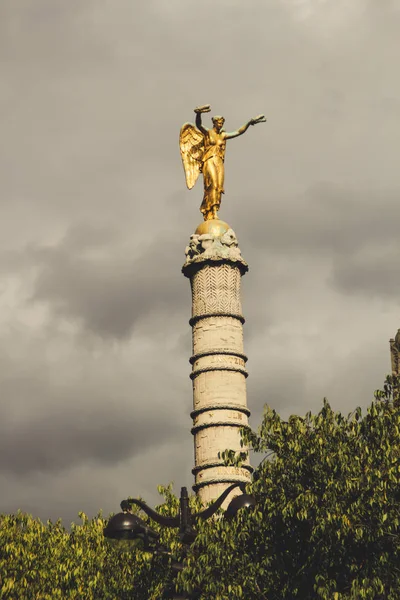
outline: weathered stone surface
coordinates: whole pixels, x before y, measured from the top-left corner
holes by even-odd
[[[210,405],[221,404],[223,405],[227,403],[247,407],[246,396],[246,380],[243,374],[237,372],[223,371],[212,371],[205,372],[197,376],[193,381],[193,398],[194,409],[198,409]],[[228,448],[224,446],[223,450]]]
[[[242,323],[237,318],[227,317],[216,317],[204,318],[196,322],[193,326],[192,335],[193,333],[193,355],[218,349],[229,350],[243,354],[243,330]]]
[[[237,481],[248,482],[251,476],[251,468],[248,461],[241,467],[226,467],[217,455],[228,448],[238,452],[246,450],[240,446],[240,427],[247,426],[249,414],[246,397],[246,357],[243,350],[243,321],[240,290],[241,278],[248,268],[242,257],[234,231],[227,229],[219,236],[208,233],[192,235],[186,251],[186,261],[182,272],[191,279],[192,297],[192,327],[193,355],[191,359],[193,387],[193,428],[195,456],[195,489],[204,503],[214,500],[232,483]],[[225,503],[225,507],[232,497],[241,492],[237,489]]]
[[[221,263],[219,264],[203,264],[201,269],[197,270],[193,275],[191,279],[192,291],[192,317],[208,314],[213,315],[219,314],[226,315],[234,315],[241,316],[242,308],[241,309],[240,286],[241,273],[236,265],[228,263]]]

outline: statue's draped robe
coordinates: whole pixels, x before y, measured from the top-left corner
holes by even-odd
[[[221,194],[224,193],[224,163],[226,144],[226,140],[212,129],[204,133],[204,145],[205,149],[202,159],[203,164],[202,169],[204,180],[204,195],[202,204],[200,210],[205,215],[211,214],[214,206],[218,211],[221,201]]]

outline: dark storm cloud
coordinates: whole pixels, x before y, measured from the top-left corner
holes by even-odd
[[[400,302],[400,266],[399,262],[400,250],[399,239],[388,243],[383,243],[374,247],[370,246],[346,260],[338,258],[335,261],[332,282],[335,287],[347,294],[355,293],[362,296],[371,297],[392,297],[396,302]]]
[[[264,376],[262,371],[263,363],[261,356],[253,366],[250,361],[248,369],[250,373],[247,385],[249,400],[249,404],[252,408],[250,423],[256,430],[261,422],[265,404],[274,408],[279,407],[279,412],[284,415],[301,413],[303,407],[311,400],[307,393],[307,378],[303,370],[299,368],[285,368],[280,366],[272,371],[268,378],[265,377],[265,362],[264,365]],[[317,404],[323,399],[314,397],[313,401]],[[257,363],[262,368],[256,369]]]
[[[101,397],[99,389],[97,398],[86,395],[82,389],[63,393],[56,389],[49,389],[45,380],[38,389],[37,381],[27,379],[18,381],[3,381],[3,394],[11,398],[18,398],[36,402],[32,391],[42,391],[42,401],[48,394],[51,407],[18,417],[17,424],[11,410],[5,406],[0,410],[0,470],[17,476],[37,472],[60,472],[88,462],[101,464],[105,466],[114,465],[133,456],[141,456],[156,442],[161,445],[171,437],[182,431],[175,421],[166,426],[167,408],[163,414],[161,410],[156,414],[144,414],[134,406],[122,405],[112,397]],[[78,407],[75,402],[78,393],[81,398],[81,402]]]
[[[115,231],[98,231],[82,226],[69,232],[60,244],[52,247],[30,248],[29,254],[38,272],[31,301],[45,302],[58,316],[79,321],[84,329],[104,337],[129,338],[137,322],[154,311],[172,315],[185,308],[189,297],[183,292],[182,277],[176,264],[176,257],[182,256],[180,239],[172,239],[162,234],[144,243],[138,248],[127,246],[122,253],[111,244],[117,235]],[[90,250],[97,250],[102,255],[89,257]]]
[[[400,188],[393,190],[383,188],[367,189],[345,188],[326,183],[321,183],[299,196],[276,198],[273,212],[256,198],[252,198],[249,202],[260,207],[257,216],[250,212],[244,216],[242,224],[246,231],[252,232],[248,254],[253,269],[258,264],[257,255],[261,255],[264,262],[272,256],[275,266],[303,256],[304,265],[310,262],[325,262],[324,278],[337,290],[345,294],[357,293],[369,296],[396,297],[400,290],[400,269],[398,261],[400,246],[398,228]],[[286,278],[283,272],[270,265],[268,271],[271,286],[286,285]],[[259,282],[250,281],[250,291],[245,292],[250,302],[260,304]]]
[[[385,243],[397,240],[397,219],[400,209],[399,201],[400,189],[386,189],[380,186],[374,189],[339,186],[333,183],[321,182],[297,195],[281,196],[273,199],[273,211],[270,202],[262,203],[260,198],[250,198],[248,204],[258,207],[257,212],[251,211],[244,213],[243,220],[244,228],[252,234],[252,246],[257,250],[282,254],[286,256],[300,253],[306,255],[322,253],[326,256],[344,255],[349,256],[371,245]]]
[[[31,350],[35,355],[28,365],[14,359],[19,349],[8,342],[8,348],[0,353],[0,377],[2,384],[2,401],[0,405],[0,471],[19,478],[37,472],[45,473],[67,471],[88,463],[106,466],[114,466],[133,457],[139,457],[181,435],[186,429],[186,416],[179,399],[171,405],[169,401],[176,394],[181,395],[180,388],[185,379],[168,382],[168,372],[173,373],[169,359],[164,357],[164,364],[151,363],[151,357],[157,360],[159,352],[155,345],[138,345],[130,353],[130,369],[125,368],[126,354],[116,349],[110,354],[106,346],[93,348],[75,348],[75,355],[67,348],[61,351],[56,344],[37,339],[31,341]],[[177,360],[176,354],[172,353],[171,363]],[[76,351],[81,356],[76,363]],[[18,336],[14,334],[14,341],[18,342]]]

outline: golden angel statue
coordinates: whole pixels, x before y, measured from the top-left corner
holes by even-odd
[[[224,192],[224,164],[226,144],[226,140],[237,137],[245,133],[250,126],[266,121],[264,115],[260,115],[250,120],[236,131],[228,133],[223,129],[225,119],[221,116],[212,117],[213,129],[207,129],[202,124],[202,113],[211,112],[210,104],[195,108],[196,117],[195,124],[185,123],[182,127],[180,133],[180,150],[188,188],[192,189],[196,182],[200,173],[203,173],[204,185],[204,195],[200,210],[203,214],[204,220],[219,219],[217,214],[221,201],[221,196]]]

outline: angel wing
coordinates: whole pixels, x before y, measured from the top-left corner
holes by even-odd
[[[187,188],[192,189],[197,180],[202,168],[202,159],[204,152],[204,138],[202,133],[191,123],[185,123],[181,128],[179,141],[180,143],[180,150],[186,178]]]

